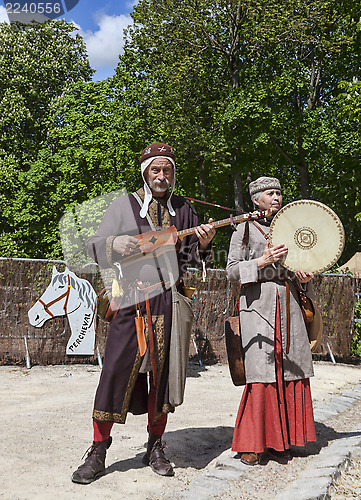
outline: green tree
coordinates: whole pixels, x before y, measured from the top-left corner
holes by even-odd
[[[0,194],[0,207],[2,214],[0,229],[0,254],[14,256],[29,255],[29,243],[31,239],[31,217],[32,205],[26,194],[26,183],[38,182],[35,176],[33,180],[27,175],[37,157],[38,151],[47,146],[49,127],[49,110],[53,100],[72,82],[89,80],[93,72],[89,65],[84,43],[79,35],[73,35],[74,26],[64,21],[51,21],[44,23],[36,23],[29,25],[0,23]],[[47,204],[40,191],[37,196],[40,214]]]
[[[142,0],[135,8],[133,26],[129,29],[126,49],[117,71],[117,76],[123,83],[125,74],[141,81],[134,84],[129,80],[121,95],[131,94],[137,86],[133,107],[139,115],[146,116],[149,135],[172,139],[181,161],[181,171],[178,177],[186,192],[220,202],[227,201],[240,209],[250,208],[248,196],[243,194],[247,181],[262,174],[278,175],[285,186],[285,202],[298,197],[315,197],[332,205],[338,213],[343,210],[349,186],[350,168],[340,155],[341,151],[349,157],[359,152],[359,144],[348,122],[337,123],[337,107],[332,99],[338,92],[338,84],[342,78],[356,74],[360,65],[358,25],[355,21],[359,2],[338,2],[321,0],[268,2],[265,10],[263,2],[248,0],[187,0]],[[334,203],[328,197],[332,181],[342,191]],[[341,161],[344,177],[338,175],[340,165]]]
[[[59,234],[59,221],[67,210],[75,209],[82,202],[113,190],[118,175],[116,158],[117,146],[114,131],[110,124],[112,119],[110,111],[112,91],[107,82],[78,82],[67,86],[59,97],[53,100],[48,113],[49,124],[46,143],[40,150],[27,171],[21,173],[21,185],[17,197],[19,224],[22,219],[21,232],[27,244],[26,251],[34,257],[62,257]]]
[[[252,209],[246,186],[250,180],[265,174],[278,176],[284,186],[284,203],[300,197],[319,199],[334,208],[344,223],[348,237],[346,256],[360,245],[354,214],[361,211],[359,199],[361,138],[356,117],[360,114],[357,87],[352,87],[354,94],[349,97],[344,82],[356,81],[360,66],[359,33],[360,1],[288,0],[262,2],[258,0],[140,0],[133,12],[134,24],[128,29],[126,45],[113,79],[95,83],[87,82],[91,71],[87,62],[82,41],[70,36],[71,27],[65,24],[47,24],[34,27],[35,32],[47,26],[39,40],[33,32],[33,51],[24,28],[11,33],[10,51],[18,37],[25,37],[28,49],[16,57],[23,57],[29,70],[21,72],[21,62],[15,65],[12,87],[3,87],[1,104],[3,112],[0,119],[3,140],[0,144],[1,165],[0,184],[0,204],[3,214],[0,249],[11,255],[61,256],[57,224],[64,211],[89,198],[123,187],[130,191],[140,186],[138,157],[145,144],[158,140],[171,143],[177,151],[177,191],[181,194],[245,210]],[[52,33],[56,25],[67,41],[54,48],[55,60],[42,56],[45,46],[51,50]],[[199,204],[200,220],[225,218],[225,213]],[[226,250],[230,236],[223,230],[217,233],[217,246]],[[63,50],[67,43],[78,48],[72,52],[72,74]],[[41,61],[42,86],[50,89],[39,96],[37,59]],[[63,80],[51,70],[60,60]],[[28,85],[21,85],[25,73]],[[351,114],[350,101],[355,103]],[[10,67],[11,56],[5,66]]]

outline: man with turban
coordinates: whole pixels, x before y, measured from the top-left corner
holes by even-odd
[[[88,484],[104,474],[106,451],[111,443],[111,429],[114,423],[125,423],[127,413],[139,414],[148,413],[148,445],[143,460],[156,473],[167,476],[174,475],[172,466],[165,456],[162,438],[167,423],[167,414],[175,409],[171,401],[169,387],[171,337],[175,333],[172,324],[172,296],[183,291],[182,276],[188,266],[203,266],[210,261],[210,247],[215,231],[211,223],[198,225],[197,215],[193,207],[185,198],[174,194],[176,169],[174,148],[164,143],[153,143],[144,149],[140,158],[141,170],[144,186],[135,193],[117,198],[107,210],[97,232],[87,243],[88,252],[101,267],[106,269],[116,264],[123,278],[124,293],[120,307],[109,329],[102,372],[96,393],[93,414],[94,440],[85,462],[72,474],[72,482]],[[136,235],[147,233],[153,229],[165,229],[175,225],[177,231],[195,227],[195,233],[187,236],[175,245],[168,244],[148,253],[139,252],[139,240]],[[138,314],[145,319],[143,332],[136,328],[135,318]],[[145,350],[136,335],[145,332]],[[159,233],[155,231],[149,241],[149,245],[155,244]],[[131,257],[138,250],[138,257]]]

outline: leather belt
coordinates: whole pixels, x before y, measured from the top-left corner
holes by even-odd
[[[170,288],[171,284],[170,280],[165,282],[164,280],[151,284],[148,282],[143,283],[145,282],[137,281],[136,284],[136,288],[144,293],[148,293],[152,291],[162,287],[165,288]],[[178,279],[174,284],[175,288],[182,284],[183,282],[182,278],[178,278]]]
[[[142,292],[144,293],[148,293],[159,288],[163,287],[165,288],[170,286],[170,282],[166,282],[162,281],[154,283],[155,284],[145,283],[138,281],[136,284],[137,289]]]

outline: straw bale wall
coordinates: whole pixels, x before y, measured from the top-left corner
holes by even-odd
[[[70,329],[66,317],[50,318],[42,328],[31,327],[28,320],[28,311],[43,293],[50,282],[53,266],[56,265],[58,271],[64,271],[65,263],[61,262],[24,259],[0,259],[0,364],[25,364],[27,343],[31,364],[98,363],[97,352],[92,356],[69,356],[65,354],[66,345],[70,335]],[[224,270],[209,270],[206,281],[202,283],[200,272],[190,269],[185,277],[186,284],[198,288],[193,302],[195,318],[190,348],[190,356],[195,360],[208,363],[227,360],[223,327],[226,317],[234,314],[240,290],[239,284],[231,284],[226,279]],[[316,304],[321,311],[324,325],[322,341],[317,351],[321,356],[329,353],[329,347],[334,355],[346,359],[350,354],[353,329],[353,320],[356,292],[360,283],[350,276],[325,274],[315,277]],[[105,322],[98,318],[96,344],[101,357],[103,357],[108,326]],[[104,287],[99,273],[89,274],[78,275],[89,280],[97,293]]]
[[[67,356],[65,352],[67,343],[71,333],[67,317],[59,317],[51,318],[40,328],[30,326],[28,318],[28,311],[44,292],[51,280],[53,265],[60,272],[65,271],[65,263],[58,261],[51,261],[20,259],[0,259],[0,364],[24,364],[26,359],[26,343],[32,365],[36,365],[95,362],[97,356]],[[97,343],[100,353],[104,352],[105,343],[108,325],[98,318],[97,331]],[[100,291],[103,287],[100,274],[86,274],[78,276],[89,280],[95,289]]]
[[[320,274],[315,277],[314,282],[315,297],[314,302],[321,312],[323,327],[322,340],[315,353],[315,357],[322,357],[329,356],[330,350],[334,356],[345,360],[350,357],[352,343],[354,312],[356,300],[356,291],[361,287],[361,281],[348,275]],[[199,273],[188,273],[187,284],[198,287],[197,298],[194,302],[195,320],[194,335],[202,356],[209,360],[216,359],[227,360],[224,337],[223,326],[226,317],[234,315],[240,292],[240,284],[227,282],[224,270],[209,271],[205,284],[200,282]]]

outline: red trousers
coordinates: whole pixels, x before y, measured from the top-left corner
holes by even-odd
[[[150,374],[150,388],[148,396],[148,426],[147,428],[149,433],[160,437],[164,433],[167,421],[167,413],[162,413],[160,418],[154,423],[154,416],[156,405],[156,387],[153,381],[152,371]],[[109,438],[111,431],[114,422],[106,422],[93,419],[94,441],[103,441]]]
[[[232,445],[232,450],[243,453],[248,452],[261,453],[267,448],[272,448],[278,451],[288,450],[290,445],[303,446],[308,442],[316,440],[312,403],[309,379],[304,379],[286,382],[283,377],[282,348],[280,321],[280,311],[279,298],[277,298],[275,340],[274,346],[276,373],[276,383],[254,383],[246,385],[241,400],[236,421]]]

